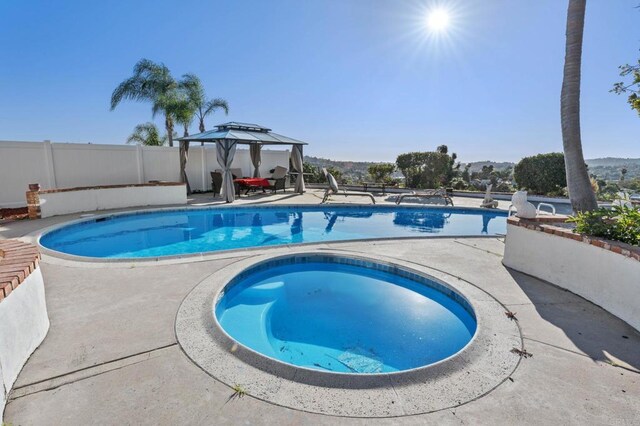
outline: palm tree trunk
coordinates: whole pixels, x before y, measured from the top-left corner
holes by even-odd
[[[186,172],[186,165],[188,160],[189,142],[187,141],[180,141],[179,147],[180,161],[180,171],[181,181],[186,184],[187,194],[191,194],[192,193]],[[188,130],[185,126],[184,133],[184,137],[189,136]]]
[[[168,115],[165,115],[165,126],[167,133],[169,145],[171,147],[173,147],[173,122],[172,118]]]
[[[199,129],[200,133],[206,132],[205,131],[204,117],[201,116],[199,120]],[[201,142],[201,146],[204,146],[204,142]]]
[[[586,0],[569,0],[566,31],[566,45],[564,71],[561,95],[561,122],[563,143],[568,189],[573,209],[577,212],[597,209],[597,201],[591,185],[585,163],[581,144],[580,121],[580,91],[582,46]]]

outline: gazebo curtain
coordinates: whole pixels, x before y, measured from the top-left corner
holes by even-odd
[[[232,174],[230,169],[235,155],[237,143],[236,141],[226,140],[222,140],[216,143],[217,157],[218,164],[222,167],[223,171],[222,196],[228,204],[235,200],[235,188]]]
[[[253,177],[255,178],[260,177],[259,167],[261,163],[261,151],[262,145],[254,143],[250,145],[250,154],[252,165],[254,166],[254,170]]]
[[[292,149],[291,158],[292,165],[294,169],[298,174],[295,184],[295,192],[301,194],[305,192],[305,186],[303,172],[303,145],[293,145]]]
[[[180,173],[181,181],[186,184],[187,194],[191,194],[191,189],[186,172],[186,167],[188,159],[189,145],[189,141],[180,141],[179,145],[180,167]]]

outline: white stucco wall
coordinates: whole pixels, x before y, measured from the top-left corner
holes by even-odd
[[[186,189],[184,185],[163,185],[159,186],[136,186],[116,188],[104,188],[57,192],[40,194],[41,218],[53,216],[80,212],[121,208],[143,206],[155,206],[181,204],[187,204]]]
[[[606,310],[625,321],[633,327],[640,331],[640,261],[585,243],[509,224],[505,242],[504,265],[554,284],[581,296]]]
[[[128,145],[76,144],[66,143],[0,141],[0,207],[13,207],[26,206],[25,194],[29,183],[39,183],[42,189],[56,189],[78,187],[146,183],[152,180],[175,182],[180,180],[179,165],[179,151],[177,147],[148,147]],[[217,162],[215,144],[208,144],[204,147],[192,143],[190,147],[187,174],[193,191],[204,191],[211,190],[210,172],[220,167]],[[279,165],[288,168],[289,162],[290,150],[262,149],[261,176],[268,176],[268,171]],[[247,146],[237,149],[232,167],[241,168],[244,176],[251,176],[253,171]]]
[[[49,321],[46,308],[44,284],[40,269],[38,266],[27,278],[0,303],[0,371],[3,387],[0,411],[0,423],[2,419],[2,414],[6,400],[6,395],[10,391],[22,368],[31,354],[40,344],[49,330]]]

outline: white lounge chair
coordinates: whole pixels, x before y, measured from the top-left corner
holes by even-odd
[[[481,205],[481,207],[486,208],[497,208],[499,203],[498,202],[498,201],[493,199],[491,195],[492,184],[488,184],[486,190],[485,196],[483,201]]]
[[[616,198],[613,200],[612,204],[613,206],[617,206],[631,208],[633,207],[633,204],[629,194],[625,191],[621,191],[616,194]]]
[[[426,190],[419,192],[415,192],[399,195],[396,200],[396,204],[398,205],[406,198],[418,198],[433,199],[431,198],[441,199],[445,202],[445,206],[450,204],[452,207],[454,204],[452,200],[443,187],[439,189],[434,189]]]
[[[329,186],[325,191],[323,199],[321,203],[326,203],[331,195],[342,195],[346,197],[351,196],[365,196],[370,198],[373,204],[376,204],[375,198],[369,193],[340,191],[336,180],[333,175],[324,168],[322,170],[326,177],[328,182]]]

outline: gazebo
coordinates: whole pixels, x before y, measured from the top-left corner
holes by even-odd
[[[292,145],[291,162],[297,177],[295,184],[295,192],[302,194],[305,190],[303,171],[303,147],[307,143],[285,136],[274,133],[268,128],[254,124],[235,122],[230,122],[218,125],[215,130],[207,131],[198,134],[176,138],[180,143],[180,161],[182,178],[186,179],[185,170],[190,142],[216,143],[217,153],[217,160],[223,171],[222,195],[229,204],[235,200],[235,193],[232,174],[230,170],[235,154],[237,144],[249,145],[252,164],[254,168],[253,177],[259,177],[259,167],[261,163],[261,150],[263,145]]]

